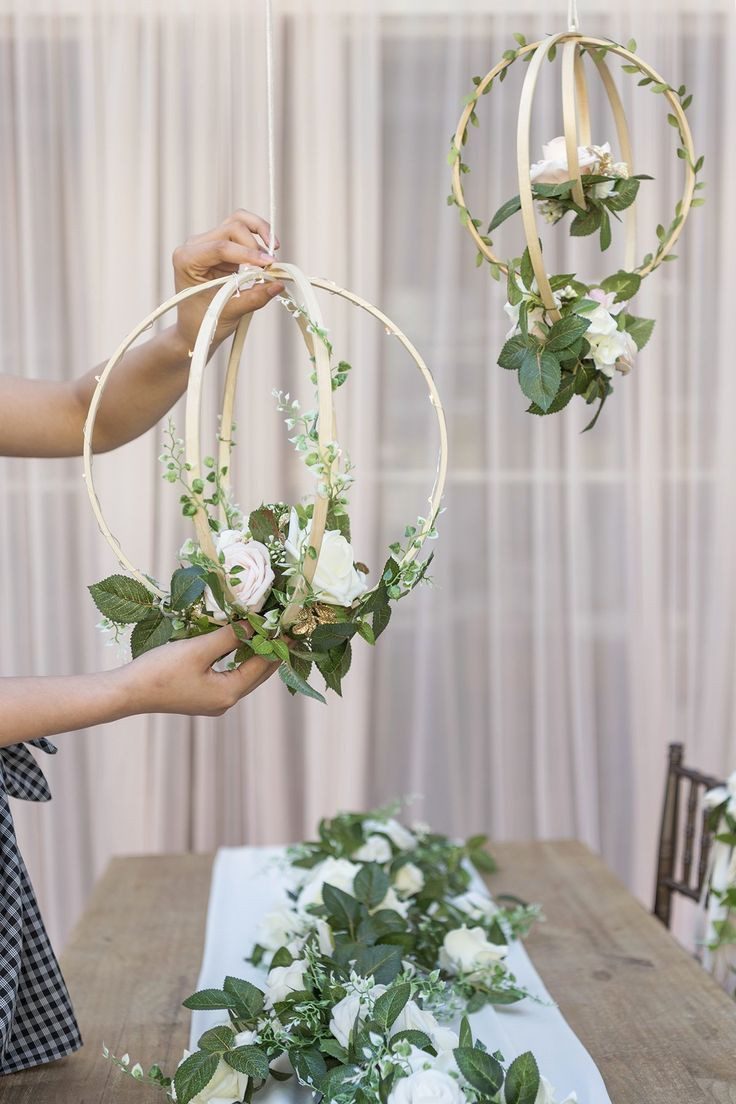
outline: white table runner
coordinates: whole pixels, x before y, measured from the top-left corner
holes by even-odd
[[[259,923],[265,914],[285,904],[285,874],[274,861],[284,856],[284,848],[244,847],[219,849],[214,863],[207,919],[203,961],[196,989],[221,987],[226,974],[244,978],[263,988],[265,973],[244,960],[258,938]],[[558,1100],[564,1100],[567,1094],[576,1090],[580,1104],[612,1104],[596,1066],[551,999],[520,941],[512,944],[507,961],[519,984],[538,997],[542,1004],[526,999],[518,1004],[495,1009],[488,1006],[469,1017],[475,1037],[481,1038],[491,1051],[500,1050],[508,1063],[527,1049],[535,1053],[541,1073],[555,1086]],[[257,1095],[262,1104],[305,1104],[309,1093],[293,1079],[287,1082],[272,1082]],[[223,1021],[224,1012],[193,1012],[190,1049],[205,1030]],[[479,878],[477,887],[486,892],[484,883]]]

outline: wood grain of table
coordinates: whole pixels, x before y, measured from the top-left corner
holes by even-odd
[[[736,1006],[595,857],[580,843],[566,842],[496,844],[493,848],[501,870],[488,880],[492,891],[513,893],[542,904],[547,920],[535,927],[526,944],[534,964],[567,1019],[600,1068],[614,1104],[736,1104]],[[194,989],[201,961],[212,857],[200,854],[116,859],[110,864],[72,936],[62,962],[86,1044],[78,1054],[46,1066],[0,1078],[0,1104],[144,1104],[162,1097],[129,1081],[101,1056],[103,1040],[117,1055],[127,1051],[146,1066],[156,1060],[172,1071],[187,1044],[189,1015],[180,1003]]]

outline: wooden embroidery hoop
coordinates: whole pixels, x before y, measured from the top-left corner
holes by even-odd
[[[447,472],[447,427],[440,396],[430,370],[411,341],[387,316],[367,301],[330,281],[306,277],[297,266],[280,262],[265,270],[248,267],[237,273],[184,289],[154,310],[120,344],[99,376],[84,427],[83,471],[88,495],[100,531],[124,569],[161,600],[169,596],[154,580],[134,565],[107,524],[94,483],[92,441],[97,413],[109,377],[130,346],[163,315],[193,295],[217,289],[203,319],[192,354],[186,401],[185,454],[191,480],[202,478],[201,413],[203,383],[210,347],[220,317],[227,303],[256,280],[284,281],[290,291],[283,298],[298,308],[293,313],[299,325],[309,356],[313,361],[317,379],[319,452],[326,458],[326,449],[336,438],[330,358],[325,344],[312,331],[324,328],[321,311],[313,288],[324,290],[367,312],[384,326],[386,333],[396,337],[411,357],[426,383],[439,430],[439,458],[426,521],[418,530],[399,563],[402,567],[415,559],[431,531],[441,503]],[[218,466],[228,466],[223,482],[229,488],[229,438],[241,359],[252,316],[250,312],[240,320],[232,339],[224,384]],[[317,568],[327,521],[328,499],[316,492],[309,544],[315,552],[305,558],[302,578],[281,620],[286,628],[295,621]],[[217,563],[217,555],[205,508],[200,506],[193,519],[201,550]],[[225,576],[221,573],[226,593],[232,598]]]
[[[692,203],[696,176],[694,169],[695,153],[692,137],[685,113],[676,94],[658,73],[638,55],[611,41],[581,34],[575,28],[520,47],[512,57],[504,58],[484,76],[477,86],[474,98],[466,104],[454,136],[454,148],[460,151],[477,101],[494,79],[518,58],[532,53],[520,98],[517,131],[517,164],[523,229],[540,296],[552,322],[560,318],[551,289],[540,246],[530,175],[530,123],[537,81],[546,56],[552,46],[562,44],[562,98],[564,133],[570,177],[576,181],[572,194],[579,206],[585,207],[577,152],[579,132],[582,146],[590,144],[590,121],[586,80],[581,51],[581,46],[593,60],[604,87],[613,114],[622,156],[632,172],[633,162],[629,130],[620,96],[604,57],[595,51],[603,49],[620,57],[654,82],[665,86],[664,94],[676,119],[683,146],[686,152],[684,188],[679,208],[680,220],[670,231],[656,255],[645,265],[635,266],[636,238],[635,203],[626,212],[625,268],[646,276],[658,266],[671,251],[680,235]],[[505,274],[509,267],[485,241],[472,219],[468,217],[466,224],[479,252]],[[455,201],[462,211],[466,209],[459,156],[452,168],[452,186]]]

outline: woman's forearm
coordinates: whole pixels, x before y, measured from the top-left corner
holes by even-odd
[[[62,677],[24,677],[0,679],[0,747],[113,721],[129,714],[130,706],[121,669],[96,674]]]
[[[95,452],[109,451],[138,437],[165,415],[186,389],[190,364],[189,349],[173,325],[144,343],[129,350],[119,365],[110,376],[101,401],[94,428],[93,447]],[[103,364],[73,382],[73,388],[83,424]]]

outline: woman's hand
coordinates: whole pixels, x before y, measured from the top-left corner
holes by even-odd
[[[176,291],[234,273],[242,263],[266,268],[275,261],[269,252],[270,226],[263,218],[239,208],[220,225],[205,233],[191,237],[173,252]],[[215,343],[219,343],[232,333],[241,317],[263,306],[284,290],[282,282],[258,284],[230,299],[221,316],[215,335]],[[177,332],[182,344],[189,350],[193,349],[204,314],[217,290],[192,296],[178,306]],[[278,248],[278,239],[274,244]]]
[[[255,655],[231,671],[216,672],[212,665],[239,647],[239,641],[232,627],[225,626],[206,635],[167,644],[145,653],[119,670],[121,680],[126,684],[130,698],[130,713],[173,713],[191,715],[220,716],[271,676],[280,664]]]

